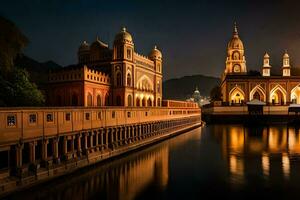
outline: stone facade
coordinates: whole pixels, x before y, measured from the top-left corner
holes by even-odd
[[[244,46],[238,35],[237,27],[235,25],[232,38],[228,44],[227,53],[226,66],[223,75],[222,74],[221,88],[223,103],[230,105],[240,105],[253,100],[253,99],[257,99],[270,105],[284,105],[292,103],[300,104],[300,76],[297,76],[291,73],[290,59],[287,52],[284,53],[282,61],[281,75],[273,75],[271,69],[270,58],[267,52],[264,56],[261,76],[259,73],[248,72],[246,66],[246,61],[244,53]]]
[[[161,106],[162,96],[162,54],[156,46],[151,50],[148,56],[144,56],[135,52],[135,47],[132,36],[123,28],[115,37],[114,43],[112,49],[98,38],[90,46],[85,40],[80,46],[78,52],[78,65],[74,66],[70,66],[58,71],[50,73],[49,78],[48,104],[56,106],[129,106],[146,107]]]

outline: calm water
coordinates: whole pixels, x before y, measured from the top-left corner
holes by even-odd
[[[215,125],[196,129],[138,152],[132,153],[124,157],[79,171],[69,176],[12,195],[9,199],[49,199],[53,200],[64,199],[180,199],[208,199],[208,197],[218,197],[242,198],[281,197],[285,199],[300,196],[300,130],[285,126],[274,126],[262,128],[248,128],[238,125]]]

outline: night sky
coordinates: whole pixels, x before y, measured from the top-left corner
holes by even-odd
[[[267,51],[270,56],[272,67],[281,67],[281,58],[286,48],[291,56],[292,67],[300,67],[300,3],[296,1],[272,1],[268,0],[260,1],[251,0],[247,1],[223,1],[219,0],[193,1],[186,0],[182,1],[152,0],[122,0],[118,1],[110,0],[16,0],[1,0],[0,7],[0,14],[16,23],[31,42],[25,50],[25,54],[41,62],[52,60],[63,66],[76,63],[77,59],[76,55],[78,47],[83,40],[92,43],[98,34],[100,39],[112,46],[115,34],[120,31],[122,26],[126,26],[128,31],[132,34],[137,52],[146,55],[155,44],[162,50],[164,62],[164,79],[179,77],[184,75],[201,74],[219,77],[225,66],[226,49],[227,43],[231,37],[234,20],[238,25],[239,34],[244,44],[248,70],[261,68],[263,55]]]

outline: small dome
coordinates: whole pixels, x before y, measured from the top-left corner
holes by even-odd
[[[162,59],[162,55],[161,51],[157,49],[157,46],[154,46],[154,47],[149,54],[149,58],[151,58]]]
[[[84,42],[80,45],[79,50],[80,51],[88,51],[90,49],[89,45],[86,41],[82,41]]]
[[[97,41],[95,41],[91,44],[91,48],[96,48],[94,47],[98,48],[96,47],[103,48],[108,48],[108,45],[103,42],[100,40],[99,39],[97,36],[96,40]]]
[[[269,58],[269,56],[267,52],[266,52],[264,56],[264,58]]]
[[[123,27],[121,31],[121,32],[118,33],[115,37],[115,41],[123,41],[125,40],[129,42],[133,42],[133,40],[131,34],[127,32],[125,27]]]
[[[283,56],[283,58],[289,58],[289,56],[286,50]]]
[[[194,94],[200,94],[200,90],[199,92],[198,88],[197,86],[194,92]]]
[[[235,23],[233,34],[233,35],[232,39],[229,41],[228,45],[228,49],[239,49],[243,50],[244,48],[243,43],[240,39],[238,33],[237,27]]]

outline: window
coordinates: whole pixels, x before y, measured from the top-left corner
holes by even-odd
[[[37,115],[35,114],[30,114],[29,117],[29,123],[32,124],[37,122]]]
[[[112,118],[115,118],[115,111],[112,111]]]
[[[131,86],[131,76],[129,72],[127,75],[127,86]]]
[[[121,74],[120,72],[117,72],[116,81],[117,86],[121,86],[122,85]]]
[[[85,118],[86,120],[90,120],[90,113],[85,113]]]
[[[129,49],[127,49],[127,58],[130,59],[131,59],[131,50]]]
[[[100,113],[99,111],[97,116],[100,121],[101,119],[101,111]]]
[[[52,113],[48,113],[46,116],[47,122],[53,122],[53,114]]]
[[[130,118],[131,116],[131,112],[127,112],[127,117]]]
[[[148,112],[145,112],[145,116],[148,116]]]
[[[8,115],[7,118],[7,126],[12,127],[16,126],[16,116],[14,115]]]
[[[160,93],[160,82],[158,80],[157,85],[157,92]]]
[[[65,117],[66,121],[70,121],[71,117],[71,113],[66,113]]]

